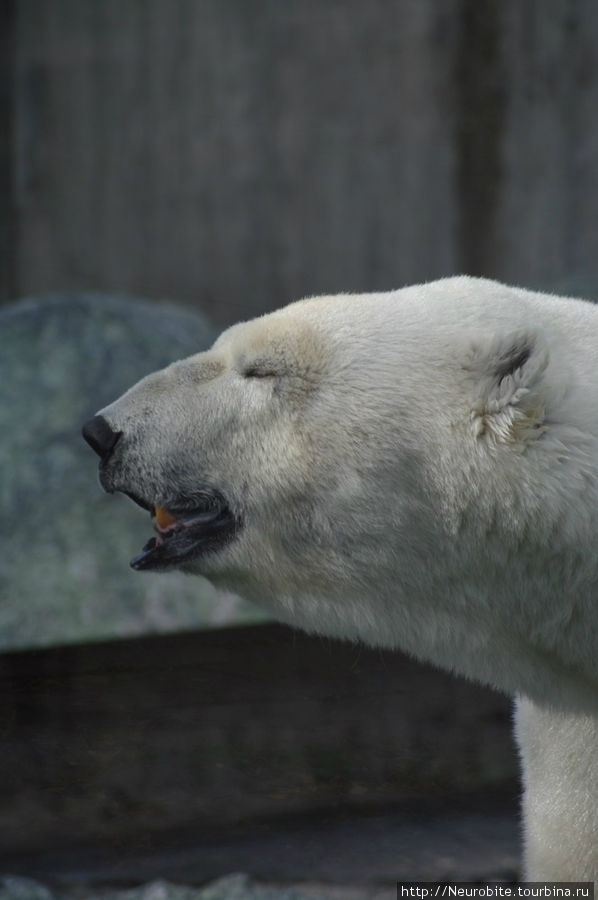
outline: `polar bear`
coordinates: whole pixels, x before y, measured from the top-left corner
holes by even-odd
[[[598,309],[584,301],[554,297],[469,277],[456,277],[385,293],[309,298],[226,330],[210,349],[145,378],[84,426],[84,436],[100,456],[100,480],[107,492],[122,491],[150,512],[155,534],[131,563],[138,570],[183,569],[270,607],[282,619],[312,631],[392,647],[518,696],[516,732],[523,760],[526,878],[563,880],[598,879]]]

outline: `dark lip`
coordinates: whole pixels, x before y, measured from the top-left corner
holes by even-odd
[[[131,560],[130,566],[137,571],[162,570],[179,567],[194,558],[219,549],[231,539],[238,529],[239,523],[227,503],[219,492],[213,490],[207,491],[203,490],[201,505],[190,509],[187,503],[184,510],[177,511],[175,507],[168,509],[176,521],[165,530],[153,524],[158,536],[150,538],[140,553]],[[155,506],[137,495],[123,490],[136,504],[153,513]]]

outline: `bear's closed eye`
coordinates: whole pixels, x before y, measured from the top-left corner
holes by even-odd
[[[247,378],[261,378],[274,377],[278,374],[272,367],[265,364],[256,363],[249,366],[243,371],[243,376]]]

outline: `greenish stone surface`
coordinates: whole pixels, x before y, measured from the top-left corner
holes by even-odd
[[[201,888],[195,888],[176,885],[163,881],[156,881],[134,889],[85,894],[85,900],[326,900],[325,895],[305,894],[294,888],[279,888],[256,884],[250,877],[244,874],[234,874],[219,879]],[[51,891],[43,885],[29,879],[8,876],[0,879],[0,900],[68,900],[63,893]]]
[[[48,888],[28,878],[9,876],[0,877],[0,900],[58,900],[55,894],[51,892]]]
[[[0,532],[3,548],[0,560],[0,649],[92,640],[261,620],[265,614],[234,597],[217,593],[205,580],[177,574],[139,574],[129,569],[129,561],[152,534],[149,516],[123,496],[103,494],[97,479],[97,459],[81,438],[80,428],[87,419],[147,373],[210,346],[217,333],[202,315],[182,310],[172,304],[151,303],[132,298],[94,294],[77,294],[27,299],[0,309],[0,404]]]

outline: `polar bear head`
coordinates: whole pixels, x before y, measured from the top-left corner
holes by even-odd
[[[331,296],[304,300],[225,331],[211,348],[145,378],[87,424],[83,434],[101,456],[100,479],[105,490],[125,492],[150,512],[156,534],[131,563],[138,570],[181,568],[272,607],[280,617],[311,630],[393,646],[509,690],[524,689],[534,697],[557,681],[583,693],[596,664],[579,642],[583,631],[574,604],[598,573],[598,563],[580,559],[596,532],[594,463],[596,418],[587,429],[588,403],[571,395],[579,378],[580,355],[568,349],[574,333],[587,331],[575,317],[583,303],[539,296],[483,280],[455,278],[385,294]],[[568,595],[575,581],[576,601]]]

